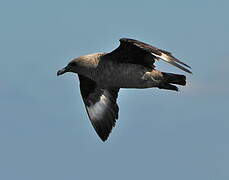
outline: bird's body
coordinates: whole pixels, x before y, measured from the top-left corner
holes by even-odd
[[[153,70],[150,68],[145,67],[140,65],[123,63],[119,63],[113,62],[112,61],[108,63],[105,63],[107,68],[104,68],[103,65],[97,67],[96,72],[97,76],[95,75],[92,79],[97,82],[98,86],[103,87],[109,87],[128,88],[146,88],[153,87],[155,86],[157,82],[151,79],[147,78],[147,74],[148,76]]]
[[[76,69],[75,71],[79,74],[84,76],[96,82],[97,85],[102,88],[112,87],[121,88],[145,88],[158,87],[160,83],[165,80],[162,73],[156,70],[152,67],[148,67],[141,65],[137,64],[125,63],[120,63],[116,61],[109,61],[104,57],[107,53],[97,53],[81,56],[79,58],[73,59],[73,62],[78,62],[78,66],[80,66],[80,70]]]
[[[110,53],[98,53],[81,56],[72,60],[67,66],[58,72],[58,76],[66,72],[73,72],[79,75],[81,93],[90,119],[97,133],[103,141],[107,139],[112,128],[115,124],[115,121],[118,117],[118,106],[116,102],[118,94],[120,88],[146,88],[157,87],[161,89],[178,90],[178,88],[172,84],[185,85],[186,83],[186,77],[183,75],[161,72],[155,69],[154,62],[160,58],[169,63],[187,72],[192,73],[183,66],[189,67],[189,66],[172,56],[172,54],[166,51],[154,47],[136,40],[128,39],[120,39],[121,43],[119,47]]]

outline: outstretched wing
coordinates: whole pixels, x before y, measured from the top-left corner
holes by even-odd
[[[120,46],[116,49],[110,53],[106,54],[110,59],[121,62],[125,63],[129,63],[138,64],[154,68],[154,64],[155,60],[157,60],[161,59],[181,69],[186,72],[191,73],[193,73],[187,68],[192,68],[186,64],[173,56],[171,53],[161,49],[159,49],[155,47],[137,40],[131,39],[123,38],[121,39],[120,40]]]
[[[118,113],[119,109],[117,104],[116,101],[118,96],[119,88],[116,88],[102,89],[97,86],[96,82],[88,78],[81,75],[79,75],[80,85],[81,94],[87,111],[87,113],[93,126],[95,130],[99,136],[103,141],[107,140],[108,137],[112,129],[115,125],[116,119],[118,119]]]

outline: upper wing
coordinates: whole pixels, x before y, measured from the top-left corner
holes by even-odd
[[[132,39],[123,38],[121,39],[120,40],[120,46],[116,49],[110,53],[106,54],[107,57],[108,55],[110,59],[115,60],[120,62],[138,64],[150,67],[154,67],[153,63],[154,64],[155,60],[157,60],[161,59],[181,69],[186,72],[191,73],[193,73],[191,71],[186,68],[192,68],[183,62],[175,58],[171,53],[164,50],[162,50],[148,44]]]
[[[94,81],[88,78],[81,75],[79,75],[80,85],[81,94],[87,111],[87,113],[93,126],[100,138],[104,141],[107,139],[112,129],[115,125],[116,119],[118,119],[118,113],[119,109],[117,104],[116,102],[118,95],[119,88],[102,89],[98,87]]]

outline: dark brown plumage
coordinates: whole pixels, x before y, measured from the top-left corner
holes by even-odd
[[[81,94],[88,114],[92,123],[92,124],[100,138],[104,141],[107,139],[109,134],[111,130],[115,125],[115,120],[118,119],[118,113],[119,109],[117,103],[116,105],[116,101],[118,94],[119,88],[106,88],[108,89],[98,87],[95,82],[84,76],[79,75],[80,85]],[[104,114],[103,112],[100,116],[101,111],[97,111],[89,108],[100,108],[104,109]],[[98,104],[96,107],[96,103]],[[102,100],[100,99],[103,98]]]
[[[146,88],[157,87],[161,89],[173,90],[177,91],[178,89],[174,84],[186,86],[186,77],[182,75],[163,72],[156,70],[154,65],[155,61],[161,59],[177,67],[186,72],[191,73],[191,71],[187,69],[191,67],[177,59],[169,52],[157,48],[142,42],[136,40],[123,38],[124,39],[120,39],[120,47],[109,53],[99,53],[82,56],[74,59],[64,68],[58,71],[57,75],[63,74],[66,72],[73,72],[78,74],[80,82],[80,90],[88,115],[92,124],[100,138],[104,141],[107,139],[118,118],[118,113],[119,109],[116,102],[120,88]]]

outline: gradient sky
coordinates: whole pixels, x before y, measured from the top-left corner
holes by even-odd
[[[186,1],[182,0],[138,1],[126,0],[102,1],[73,0],[67,1],[41,0],[37,1],[25,0],[0,0],[0,160],[0,180],[86,180],[90,179],[107,180],[128,179],[137,180],[142,179],[171,180],[229,180],[229,117],[228,113],[229,87],[228,73],[229,65],[229,28],[228,13],[229,1],[220,0],[216,1],[198,0]],[[66,65],[71,58],[85,54],[97,52],[108,52],[117,47],[121,37],[134,38],[172,52],[177,57],[189,64],[192,68],[194,75],[187,75],[188,83],[186,87],[180,87],[180,93],[156,89],[138,90],[120,90],[118,101],[120,109],[119,119],[108,141],[104,143],[98,138],[88,119],[80,96],[77,78],[71,73],[57,78],[56,71]],[[164,71],[179,73],[183,72],[162,62],[156,62],[157,68]]]

